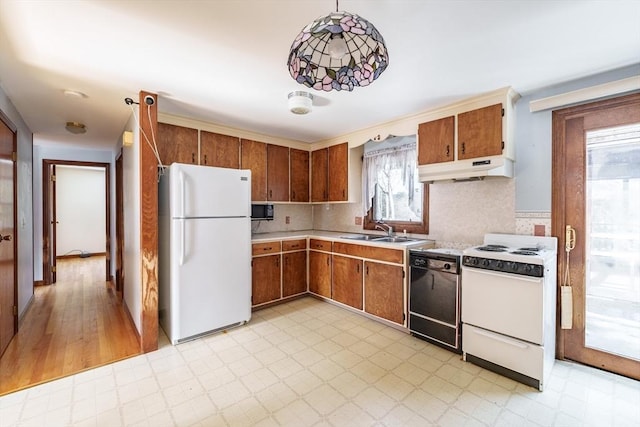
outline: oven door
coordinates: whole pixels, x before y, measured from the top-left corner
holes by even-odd
[[[463,266],[461,282],[462,294],[462,322],[482,328],[500,333],[536,344],[543,345],[544,328],[544,278],[536,278],[506,273],[496,272]]]

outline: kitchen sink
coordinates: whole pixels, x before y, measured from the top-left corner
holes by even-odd
[[[373,241],[382,238],[380,237],[382,236],[378,235],[358,234],[360,235],[350,235],[340,236],[340,237],[345,239],[356,240]]]
[[[379,237],[375,239],[372,241],[381,242],[400,243],[404,243],[413,242],[421,240],[422,239],[417,239],[398,236],[394,237]]]

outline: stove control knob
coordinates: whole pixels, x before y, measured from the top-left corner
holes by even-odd
[[[511,265],[511,270],[513,271],[517,271],[519,267],[518,263],[516,262],[512,262]]]
[[[483,265],[485,266],[489,266],[490,262],[490,260],[486,259],[485,258],[482,262]]]
[[[503,261],[497,261],[496,263],[496,267],[500,269],[502,269],[504,264]]]
[[[445,270],[449,270],[451,269],[451,265],[449,263],[445,263],[443,266],[443,267]]]
[[[479,258],[472,257],[471,259],[470,257],[471,264],[476,265],[478,265],[479,260],[477,259]]]
[[[525,267],[525,271],[529,273],[532,272],[534,267],[531,265],[526,265]]]

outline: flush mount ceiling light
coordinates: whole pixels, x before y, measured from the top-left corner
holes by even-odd
[[[295,39],[291,47],[287,63],[291,76],[299,83],[313,89],[326,91],[337,90],[346,90],[351,91],[356,87],[368,86],[388,67],[388,53],[382,36],[372,24],[360,16],[343,11],[338,11],[338,1],[336,1],[336,12],[317,19],[305,27]]]
[[[83,123],[75,122],[66,122],[66,124],[65,129],[69,132],[73,134],[83,134],[87,131],[86,127]]]
[[[63,94],[68,97],[79,98],[87,98],[87,95],[82,92],[73,90],[65,89],[64,91],[63,89]]]
[[[295,91],[288,94],[288,106],[290,111],[295,114],[303,115],[311,112],[312,108],[313,95],[305,91]]]

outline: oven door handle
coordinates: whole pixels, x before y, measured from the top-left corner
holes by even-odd
[[[476,268],[472,267],[464,267],[475,273],[483,274],[491,276],[503,278],[517,276],[517,279],[520,280],[527,281],[533,283],[541,283],[543,278],[541,277],[533,277],[522,275],[505,272],[503,273],[498,273],[486,270]]]
[[[504,336],[476,329],[473,329],[473,332],[479,335],[498,341],[520,348],[525,349],[529,347],[528,345],[522,342],[514,340]]]

